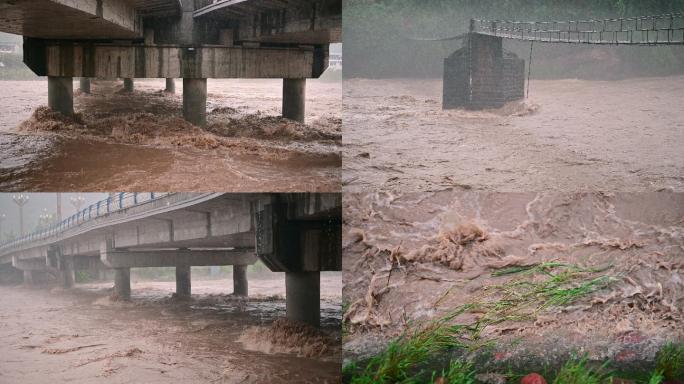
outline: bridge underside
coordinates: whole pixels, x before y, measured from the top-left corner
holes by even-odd
[[[0,31],[31,37],[35,37],[59,39],[77,39],[86,36],[92,39],[130,39],[140,37],[142,32],[142,24],[132,3],[125,1],[106,1],[84,0],[80,1],[52,0],[33,1],[27,0],[0,0]]]
[[[127,209],[126,215],[115,212],[100,216],[98,212],[106,206],[100,205],[87,211],[94,219],[80,223],[62,233],[8,251],[0,248],[0,278],[17,280],[17,271],[22,271],[25,284],[32,284],[49,279],[58,279],[65,288],[73,287],[75,270],[113,270],[115,275],[115,294],[122,299],[129,299],[131,294],[130,268],[176,267],[176,295],[188,297],[191,293],[191,266],[233,265],[233,294],[248,295],[247,267],[260,259],[273,271],[286,272],[287,317],[317,326],[320,320],[320,271],[341,270],[341,196],[336,194],[175,194]],[[135,217],[128,222],[124,217]]]

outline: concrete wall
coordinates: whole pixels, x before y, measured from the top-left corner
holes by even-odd
[[[499,108],[506,102],[520,99],[524,97],[525,62],[510,52],[504,53],[501,38],[476,34],[472,34],[467,38],[465,47],[458,50],[444,60],[443,105],[443,109],[461,108],[474,109]]]
[[[30,62],[43,60],[40,55],[28,56],[24,60],[37,75],[81,77],[123,78],[310,78],[315,76],[314,48],[269,48],[215,47],[187,48],[172,46],[126,46],[65,43],[47,45],[45,60],[46,64],[45,73],[41,73],[41,66]],[[25,46],[35,42],[28,40]]]

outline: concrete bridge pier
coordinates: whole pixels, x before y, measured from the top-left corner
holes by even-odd
[[[186,121],[198,126],[204,126],[206,123],[206,110],[207,88],[207,78],[183,78],[183,115]]]
[[[48,105],[51,109],[61,113],[66,116],[70,116],[74,114],[73,105],[73,77],[60,77],[48,76]]]
[[[244,296],[248,296],[248,282],[246,274],[247,269],[247,265],[233,265],[233,286],[234,288],[233,295]]]
[[[61,269],[62,287],[66,289],[73,288],[75,281],[74,261],[72,257],[63,257],[62,262]]]
[[[130,278],[130,268],[115,268],[115,277],[114,292],[120,299],[125,300],[129,300],[131,295]]]
[[[178,265],[175,267],[176,283],[176,295],[180,297],[191,297],[191,267],[188,265]]]
[[[127,92],[133,92],[134,90],[134,82],[133,78],[124,78],[123,87],[123,89]]]
[[[34,275],[35,275],[33,270],[24,270],[23,273],[23,281],[24,285],[30,286],[34,285],[36,280]]]
[[[313,272],[286,272],[286,315],[288,319],[303,322],[314,327],[320,327],[320,272],[317,271]]]
[[[303,123],[305,122],[305,100],[306,78],[284,78],[283,82],[282,117]]]
[[[85,77],[81,77],[79,80],[79,86],[80,90],[84,93],[89,94],[91,93],[91,83],[90,78]]]
[[[171,78],[166,78],[166,83],[165,92],[173,94],[175,93],[175,79]]]

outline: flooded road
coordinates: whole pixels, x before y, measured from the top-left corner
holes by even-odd
[[[128,303],[111,301],[109,296],[112,283],[82,284],[71,290],[0,286],[0,336],[3,340],[0,350],[0,383],[52,383],[56,381],[108,383],[144,382],[149,383],[287,383],[292,382],[315,383],[335,383],[339,381],[340,368],[341,277],[339,273],[321,273],[322,329],[319,333],[298,329],[285,323],[284,279],[249,278],[250,299],[236,298],[226,294],[232,290],[232,282],[228,280],[193,280],[193,296],[191,300],[177,301],[171,297],[175,282],[132,282],[132,301]],[[267,337],[254,341],[254,333],[270,336],[274,343]]]
[[[42,107],[47,99],[47,81],[2,81],[5,91],[0,99],[4,107],[0,120],[0,186],[5,190],[80,190],[103,191],[109,190],[242,191],[336,191],[340,189],[341,99],[341,84],[311,80],[307,84],[307,125],[300,124],[279,118],[282,85],[280,80],[209,80],[208,85],[208,127],[200,130],[181,119],[182,81],[177,80],[176,95],[163,94],[164,79],[136,80],[134,94],[123,94],[119,82],[99,81],[93,83],[91,95],[81,94],[75,82],[75,108],[77,115],[72,119],[65,119]]]
[[[344,204],[345,220],[343,243],[345,326],[350,330],[344,339],[345,357],[372,355],[410,327],[448,316],[464,306],[474,306],[470,310],[457,314],[449,324],[479,324],[476,345],[492,342],[493,352],[503,361],[531,355],[534,361],[543,362],[577,351],[588,354],[588,359],[630,363],[651,361],[665,341],[684,340],[684,193],[497,193],[451,190],[427,193],[407,193],[345,194]],[[563,298],[542,304],[540,297],[551,290]]]
[[[343,183],[346,191],[365,191],[373,189],[412,191],[433,190],[449,187],[484,190],[514,191],[576,190],[583,187],[606,191],[656,191],[662,189],[684,191],[684,152],[680,149],[684,138],[684,112],[679,105],[684,89],[684,76],[613,81],[558,80],[532,80],[530,87],[530,98],[525,105],[511,105],[496,111],[441,110],[442,80],[438,79],[344,80],[344,168]]]

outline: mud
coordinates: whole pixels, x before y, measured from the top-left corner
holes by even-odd
[[[279,118],[281,83],[274,81],[210,81],[208,91],[208,125],[204,128],[195,127],[181,119],[182,86],[174,96],[162,92],[163,80],[136,81],[136,91],[128,94],[120,91],[121,85],[115,82],[102,81],[94,82],[90,96],[76,91],[75,104],[76,116],[68,118],[32,103],[16,113],[26,120],[20,120],[16,115],[3,117],[0,123],[4,146],[14,148],[0,158],[3,170],[0,176],[0,185],[9,190],[73,190],[187,190],[274,191],[334,191],[340,188],[341,147],[340,84],[310,81],[307,105],[307,125]],[[7,82],[8,95],[3,97],[7,103],[16,104],[13,95],[32,90],[36,99],[45,100],[46,86],[42,81],[30,82]],[[46,178],[46,174],[64,176]]]
[[[343,186],[345,191],[360,192],[380,189],[390,191],[420,191],[450,188],[489,190],[501,192],[552,191],[576,190],[583,187],[606,191],[633,191],[684,190],[684,157],[680,143],[684,142],[684,113],[677,103],[684,89],[684,76],[614,81],[550,80],[532,80],[530,86],[530,98],[522,103],[512,103],[499,110],[473,111],[441,109],[442,79],[399,79],[377,80],[349,79],[344,81],[344,163]]]
[[[123,302],[110,300],[112,282],[79,284],[73,290],[0,286],[0,333],[4,341],[0,349],[0,380],[4,383],[49,383],[57,381],[118,383],[129,382],[163,383],[172,382],[227,383],[261,383],[318,382],[333,383],[339,381],[341,356],[340,337],[341,308],[340,303],[341,277],[339,273],[323,273],[321,283],[323,312],[320,339],[325,341],[325,353],[305,355],[294,351],[298,345],[284,344],[284,348],[270,353],[246,349],[239,340],[242,334],[254,327],[271,328],[285,316],[284,279],[250,279],[250,297],[246,299],[228,295],[233,284],[228,280],[193,281],[193,296],[191,300],[177,300],[172,297],[175,282],[132,282],[132,302]],[[306,343],[299,343],[298,347],[307,349]]]
[[[345,357],[356,359],[374,354],[409,327],[444,317],[465,304],[492,303],[502,298],[500,291],[514,281],[538,282],[545,274],[527,275],[509,272],[533,267],[542,263],[559,263],[587,269],[586,277],[607,282],[572,304],[537,311],[524,307],[523,316],[493,323],[481,331],[482,342],[495,341],[494,356],[501,362],[531,354],[540,363],[576,352],[588,353],[590,359],[629,362],[652,361],[660,346],[667,340],[684,340],[684,194],[667,192],[606,194],[597,192],[559,193],[496,193],[450,190],[433,192],[397,194],[388,192],[372,194],[344,194],[345,216],[343,250],[345,325],[349,332],[344,339]],[[467,311],[453,319],[456,323],[469,324],[483,319],[486,313]]]

